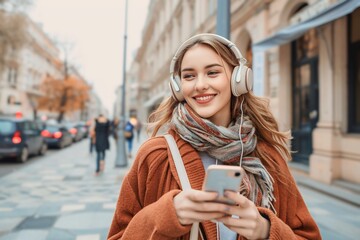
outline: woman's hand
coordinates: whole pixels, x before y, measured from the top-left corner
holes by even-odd
[[[177,216],[179,221],[182,225],[186,225],[191,224],[195,222],[199,222],[208,220],[212,220],[223,217],[229,210],[229,205],[214,202],[217,198],[218,194],[213,192],[206,192],[192,189],[183,191],[174,197],[174,204]]]
[[[228,191],[225,193],[226,197],[236,202],[239,206],[230,206],[227,212],[226,216],[216,219],[216,220],[225,224],[231,230],[236,232],[240,235],[248,239],[264,239],[268,238],[270,230],[270,223],[268,220],[261,216],[257,208],[253,202],[238,193]],[[230,215],[238,216],[240,218],[234,218]]]

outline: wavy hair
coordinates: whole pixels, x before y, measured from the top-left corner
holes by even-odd
[[[253,123],[256,130],[256,134],[259,141],[265,142],[269,145],[274,147],[284,160],[291,160],[291,153],[288,144],[291,138],[290,131],[284,132],[279,131],[278,124],[269,108],[269,100],[265,98],[256,96],[251,91],[238,97],[232,95],[231,104],[231,120],[235,120],[240,116],[241,112],[240,106],[243,100],[243,114],[249,116]],[[180,75],[181,65],[185,53],[192,47],[199,44],[207,46],[214,50],[221,58],[226,63],[230,66],[231,70],[239,64],[233,52],[225,45],[212,36],[205,35],[190,43],[179,53],[177,62],[175,64],[175,73]],[[148,132],[152,136],[156,136],[159,131],[166,132],[169,127],[169,123],[172,117],[173,110],[177,106],[178,102],[171,97],[167,97],[149,117]],[[257,148],[254,151],[254,155],[267,161],[271,161],[271,157]]]

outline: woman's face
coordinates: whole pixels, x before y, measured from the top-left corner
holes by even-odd
[[[207,119],[217,125],[227,127],[230,122],[231,118],[230,104],[231,100],[231,91],[230,82],[231,72],[230,67],[216,52],[206,45],[197,44],[189,49],[184,55],[181,66],[181,86],[182,92],[186,101],[192,109],[203,118]]]

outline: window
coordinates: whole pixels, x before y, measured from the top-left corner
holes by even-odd
[[[348,128],[349,132],[353,132],[360,133],[360,86],[360,30],[360,8],[357,8],[349,17],[349,45],[348,53],[349,73],[349,104],[348,102],[349,110],[349,126]]]
[[[0,134],[12,134],[15,130],[16,127],[14,122],[9,121],[5,120],[0,120]]]
[[[303,59],[311,58],[318,55],[319,51],[318,40],[315,27],[307,32],[300,38],[298,39],[298,43],[296,46],[296,51],[297,61],[301,61]]]
[[[13,95],[9,95],[7,101],[8,105],[15,105],[16,101],[14,96]]]
[[[16,86],[17,80],[17,69],[14,67],[9,67],[8,70],[8,81],[9,85],[14,86]]]
[[[292,130],[293,138],[291,143],[292,147],[294,161],[308,164],[309,157],[312,152],[312,132],[315,127],[318,120],[319,104],[318,64],[318,53],[319,53],[317,32],[316,29],[311,29],[292,43],[292,89],[293,117]]]

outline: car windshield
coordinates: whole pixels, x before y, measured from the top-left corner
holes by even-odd
[[[11,121],[4,120],[0,120],[0,134],[3,135],[8,134],[12,134],[15,130],[15,123]]]
[[[59,131],[59,127],[57,126],[52,126],[48,125],[48,127],[47,125],[45,129],[49,131],[50,132],[54,132]]]

